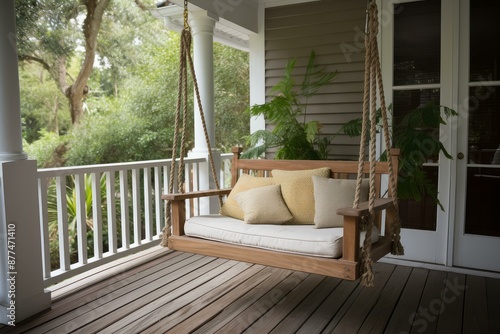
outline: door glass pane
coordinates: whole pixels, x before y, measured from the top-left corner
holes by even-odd
[[[431,0],[427,1],[420,1],[395,5],[394,26],[394,86],[402,85],[440,83],[440,62],[441,4],[440,0]]]
[[[402,227],[414,229],[436,231],[437,213],[437,203],[429,196],[427,196],[420,201],[412,200],[400,200],[399,206],[400,208],[400,215]],[[437,185],[438,179],[438,166],[424,166],[427,177],[431,182]]]
[[[417,108],[425,105],[432,100],[436,105],[440,104],[440,89],[415,89],[413,90],[395,90],[393,93],[393,114],[395,125],[402,118]]]
[[[400,215],[403,227],[407,228],[425,230],[436,230],[437,214],[437,205],[432,197],[428,196],[419,201],[404,199],[400,199]],[[430,101],[434,101],[435,105],[439,105],[440,99],[440,89],[423,89],[421,90],[410,90],[394,91],[393,120],[393,126],[397,125],[403,118],[417,108],[426,104]],[[424,170],[427,179],[437,187],[438,181],[438,166],[434,165],[428,166],[424,166]],[[430,133],[437,138],[439,135],[439,129],[429,129]],[[427,162],[438,162],[438,157],[428,157]],[[398,178],[410,177],[401,173]]]
[[[480,86],[469,88],[469,117],[468,146],[469,150],[468,161],[471,164],[493,164],[494,157],[500,144],[500,87],[488,86]],[[495,158],[500,160],[500,157]],[[500,164],[500,162],[494,164]]]
[[[498,210],[498,206],[500,202],[500,168],[473,167],[469,167],[467,174],[467,189],[466,216],[465,233],[493,236],[500,236],[500,228]]]
[[[500,80],[500,43],[498,43],[498,37],[500,34],[500,2],[497,0],[471,0],[470,5],[471,9],[470,34],[470,81],[474,82],[481,81],[485,81]]]
[[[465,233],[494,236],[500,236],[500,227],[498,215],[498,207],[500,200],[500,87],[482,86],[480,87],[471,87],[469,92],[470,96],[468,148],[469,148],[468,163],[474,165],[467,168],[467,188]]]

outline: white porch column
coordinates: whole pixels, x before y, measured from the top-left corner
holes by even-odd
[[[202,157],[208,160],[208,150],[212,150],[214,158],[214,162],[217,173],[220,171],[220,152],[213,147],[215,143],[215,116],[214,93],[213,41],[215,24],[218,17],[206,11],[190,12],[190,25],[192,30],[193,42],[193,61],[206,125],[209,139],[212,147],[208,147],[205,137],[199,109],[195,95],[194,110],[194,128],[195,146],[188,156],[192,157]],[[210,189],[215,189],[215,184],[210,169],[209,163],[202,165],[202,170],[200,171],[199,186],[201,190]],[[202,214],[215,213],[219,212],[219,205],[216,197],[200,202],[200,211]]]
[[[22,143],[22,134],[20,108],[20,100],[17,58],[17,53],[15,29],[14,0],[8,0],[0,2],[0,161],[8,161],[26,159],[27,155],[23,152]]]
[[[191,18],[190,25],[192,30],[193,42],[193,61],[199,88],[200,96],[210,142],[213,147],[215,140],[214,81],[213,41],[216,18],[211,17],[206,11],[189,14]],[[207,152],[208,147],[204,135],[198,104],[194,102],[195,110],[195,146],[193,152]]]
[[[37,174],[36,161],[28,160],[22,148],[22,139],[17,51],[15,36],[15,25],[14,0],[2,0],[0,4],[0,323],[12,325],[19,321],[49,308],[51,303],[50,292],[45,292],[44,288],[42,267],[38,201]]]
[[[266,102],[265,75],[265,4],[259,3],[258,12],[258,33],[250,35],[249,43],[250,45],[249,61],[250,69],[249,73],[250,85],[250,106],[257,104],[262,104]],[[263,115],[258,116],[252,116],[250,120],[250,133],[253,133],[259,130],[264,130],[266,125],[265,119]]]

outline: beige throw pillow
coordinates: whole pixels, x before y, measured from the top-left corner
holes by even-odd
[[[294,170],[290,171],[284,170],[273,170],[272,173],[275,183],[281,185],[281,189],[284,201],[294,218],[290,223],[293,224],[314,224],[314,215],[315,211],[314,198],[314,191],[312,179],[312,175],[320,176],[326,178],[330,176],[330,169],[326,167],[309,170]]]
[[[343,226],[343,216],[337,214],[337,209],[345,207],[352,207],[354,200],[356,188],[356,180],[340,179],[335,179],[313,176],[315,207],[314,223],[316,228],[341,227]],[[360,201],[364,201],[368,200],[369,184],[368,179],[363,179],[361,187]]]
[[[243,212],[235,199],[238,193],[249,190],[254,188],[266,186],[274,184],[273,178],[267,177],[257,177],[246,174],[242,174],[239,178],[222,207],[221,206],[220,214],[231,217],[243,220],[244,218],[244,212]]]
[[[283,201],[279,184],[261,187],[252,189],[240,193],[236,196],[236,200],[244,213],[244,222],[250,224],[282,224],[293,219],[293,217]]]

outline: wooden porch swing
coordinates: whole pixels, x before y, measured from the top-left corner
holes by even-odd
[[[391,147],[385,100],[382,83],[377,41],[378,27],[377,8],[374,0],[369,1],[367,13],[367,36],[365,42],[366,51],[362,133],[360,141],[359,161],[337,161],[240,159],[241,148],[233,148],[232,173],[231,188],[236,185],[241,175],[248,174],[264,177],[272,175],[272,170],[307,170],[326,167],[331,170],[330,177],[344,179],[356,177],[355,196],[353,206],[337,210],[338,215],[343,215],[343,238],[341,258],[320,257],[219,241],[185,235],[186,211],[186,201],[203,197],[218,196],[222,208],[222,196],[228,196],[233,188],[220,189],[210,148],[208,151],[211,170],[217,189],[184,193],[184,171],[185,141],[187,118],[187,70],[188,64],[192,76],[207,146],[211,147],[207,131],[190,51],[191,43],[191,34],[188,22],[187,0],[184,0],[184,28],[181,35],[180,52],[181,56],[178,86],[179,91],[175,122],[175,129],[169,189],[169,194],[162,195],[166,202],[166,224],[163,232],[162,245],[171,249],[300,271],[336,277],[349,280],[355,280],[361,277],[364,285],[369,286],[373,285],[372,263],[387,254],[402,255],[404,251],[400,241],[400,224],[397,194],[398,149],[389,149],[387,162],[376,161],[376,116],[377,86],[381,104],[383,132],[386,148]],[[362,179],[369,176],[369,192],[368,201],[360,203]],[[372,227],[386,232],[372,245]],[[382,181],[387,174],[389,181],[387,197],[383,197]],[[369,137],[369,161],[365,162],[365,141]],[[360,245],[360,231],[362,225],[366,226],[364,241]],[[178,189],[176,194],[173,188],[176,169]],[[177,146],[180,146],[179,163],[176,162]],[[386,210],[385,221],[382,222],[381,210]]]

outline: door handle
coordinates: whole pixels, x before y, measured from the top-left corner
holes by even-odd
[[[464,159],[464,154],[461,152],[460,151],[457,155],[457,158],[460,160]]]

